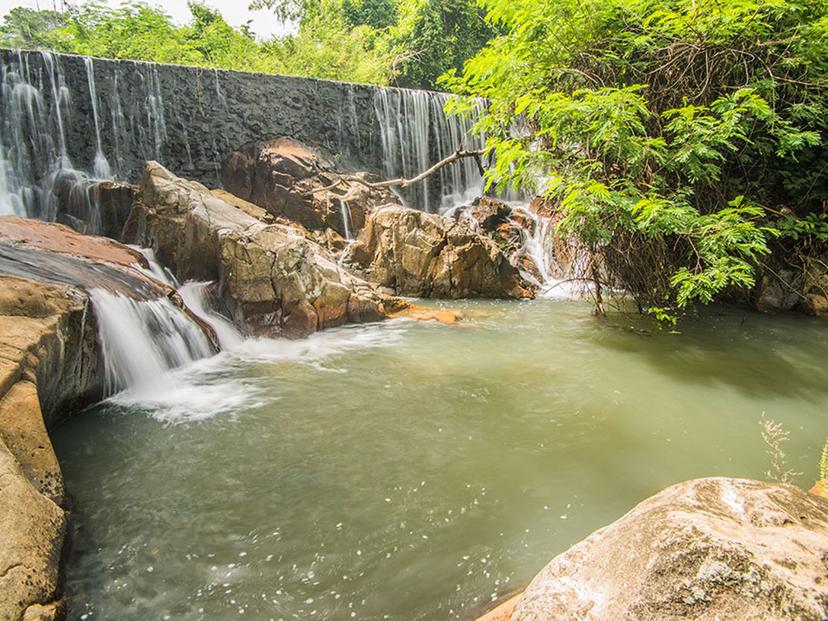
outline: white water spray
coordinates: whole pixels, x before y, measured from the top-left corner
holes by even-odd
[[[111,169],[108,161],[103,152],[98,114],[97,99],[97,93],[94,74],[94,65],[91,57],[84,57],[84,63],[86,71],[90,98],[92,107],[96,142],[96,151],[93,164],[93,176],[98,179],[107,179],[111,178]]]
[[[352,224],[350,208],[347,202],[343,199],[339,199],[340,207],[340,212],[343,224],[346,240],[352,240],[354,239],[352,231]]]
[[[200,319],[212,328],[216,335],[222,350],[232,350],[238,348],[244,340],[242,335],[232,322],[211,308],[208,301],[208,294],[207,289],[210,283],[200,282],[188,282],[177,291],[187,307]]]
[[[148,301],[140,301],[100,289],[89,291],[98,323],[99,340],[103,350],[105,373],[105,393],[110,395],[129,387],[146,387],[158,385],[163,389],[164,377],[169,370],[209,356],[214,353],[208,339],[199,327],[166,298]]]

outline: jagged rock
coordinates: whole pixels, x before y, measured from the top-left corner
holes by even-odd
[[[465,209],[464,213],[475,221],[483,231],[490,232],[496,231],[502,225],[508,223],[512,215],[512,208],[503,202],[490,197],[484,196],[479,199],[472,205]]]
[[[98,234],[116,239],[120,237],[123,228],[131,211],[132,204],[137,190],[137,186],[122,182],[105,180],[95,182],[90,189],[90,198],[100,213],[100,227]]]
[[[139,194],[125,232],[130,241],[154,248],[161,262],[173,269],[181,279],[218,280],[221,294],[236,323],[257,334],[301,334],[350,321],[376,320],[405,307],[402,301],[379,293],[375,288],[341,269],[328,251],[307,238],[297,228],[278,224],[265,224],[248,212],[223,200],[198,183],[180,179],[155,162],[149,162],[146,167]]]
[[[61,552],[66,531],[65,496],[62,476],[47,433],[47,426],[102,395],[103,374],[96,343],[95,324],[85,294],[74,288],[0,275],[0,435],[0,594],[0,620],[58,619],[62,611],[59,574]]]
[[[356,241],[346,252],[345,260],[363,270],[371,281],[393,290],[400,295],[441,298],[524,298],[533,296],[533,288],[523,280],[516,269],[492,240],[474,230],[465,222],[398,206],[387,206],[373,213]]]
[[[713,477],[675,485],[638,505],[627,515],[556,557],[531,583],[512,614],[511,621],[567,620],[577,621],[619,619],[653,620],[692,619],[708,621],[791,619],[818,621],[828,618],[828,501],[792,486]]]
[[[226,190],[265,209],[272,214],[298,223],[310,230],[332,229],[344,237],[349,233],[356,234],[364,225],[366,214],[378,205],[399,202],[391,190],[368,187],[358,181],[370,179],[365,173],[339,173],[334,164],[306,146],[286,137],[273,140],[253,143],[232,154],[222,166],[222,182]]]

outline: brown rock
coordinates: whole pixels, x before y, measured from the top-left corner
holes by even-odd
[[[809,490],[809,492],[818,496],[828,499],[828,479],[822,479],[816,482],[814,486]]]
[[[61,418],[67,410],[73,410],[100,396],[102,376],[93,319],[87,311],[88,302],[81,292],[71,288],[31,280],[0,275],[0,620],[53,620],[61,616],[59,564],[66,528],[63,481],[47,432],[47,425]]]
[[[222,182],[225,188],[234,195],[258,205],[274,216],[298,223],[311,231],[333,229],[342,236],[346,236],[346,216],[350,232],[355,235],[364,225],[366,214],[378,205],[399,202],[391,190],[371,187],[359,182],[371,180],[365,173],[346,173],[338,171],[332,162],[310,148],[286,136],[273,140],[253,143],[230,156],[222,168]],[[348,213],[343,217],[343,208]]]
[[[141,254],[109,238],[86,235],[77,232],[65,225],[51,223],[15,216],[0,216],[0,237],[3,243],[10,243],[83,258],[93,261],[104,261],[111,264],[127,267],[146,264]]]
[[[277,224],[265,224],[244,210],[224,201],[199,184],[178,178],[158,164],[150,161],[146,168],[139,196],[125,231],[131,241],[155,248],[159,259],[182,279],[217,280],[220,284],[220,291],[238,324],[257,334],[301,334],[350,321],[376,320],[406,305],[402,301],[377,293],[375,288],[341,269],[331,254],[295,228]]]
[[[399,206],[387,206],[373,213],[357,241],[346,251],[345,260],[365,271],[368,279],[401,295],[438,298],[516,298],[531,297],[534,292],[493,241],[486,236],[473,230],[467,223]]]
[[[639,504],[627,515],[556,557],[530,584],[511,617],[512,621],[629,619],[665,621],[683,619],[737,621],[780,619],[821,620],[828,618],[828,502],[795,487],[744,480],[717,478],[696,480],[676,485]]]

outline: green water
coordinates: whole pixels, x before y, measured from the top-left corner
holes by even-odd
[[[302,342],[249,342],[239,352],[220,356],[177,374],[167,388],[129,396],[77,417],[57,430],[53,437],[75,505],[73,545],[67,580],[71,619],[468,619],[492,601],[522,586],[555,555],[668,484],[703,476],[762,477],[769,464],[758,421],[763,412],[789,430],[788,463],[804,486],[813,481],[819,452],[826,435],[828,325],[818,320],[731,312],[711,313],[704,322],[689,322],[681,335],[645,334],[626,329],[635,319],[595,320],[581,303],[542,301],[527,303],[466,303],[471,318],[460,327],[401,321],[329,331]]]

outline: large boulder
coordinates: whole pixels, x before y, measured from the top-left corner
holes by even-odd
[[[372,180],[371,176],[364,173],[347,173],[339,171],[333,163],[318,152],[288,137],[249,144],[231,155],[222,166],[222,182],[226,190],[239,197],[260,206],[275,216],[299,223],[309,230],[333,229],[343,237],[355,235],[364,225],[367,213],[379,205],[399,202],[389,189],[375,188],[361,182]]]
[[[154,248],[159,259],[182,279],[217,280],[221,296],[236,323],[251,333],[300,335],[348,321],[363,321],[380,319],[407,306],[404,302],[380,293],[368,283],[344,271],[326,249],[310,240],[297,228],[280,224],[267,224],[251,212],[256,206],[242,208],[223,199],[200,184],[178,178],[156,162],[148,162],[138,196],[125,231],[126,240]]]
[[[556,557],[530,584],[511,617],[512,621],[667,620],[690,619],[716,621],[782,620],[821,621],[828,618],[828,501],[795,487],[745,480],[710,478],[675,485],[638,505],[625,516]]]
[[[436,298],[524,298],[533,296],[534,291],[493,241],[470,226],[467,222],[399,206],[386,206],[372,213],[358,239],[346,252],[344,260],[364,272],[369,280],[402,295]]]
[[[103,371],[96,343],[95,321],[88,311],[89,301],[80,289],[0,274],[0,442],[0,620],[39,619],[58,619],[62,611],[60,575],[60,561],[66,529],[65,491],[61,474],[46,427],[102,394]]]

